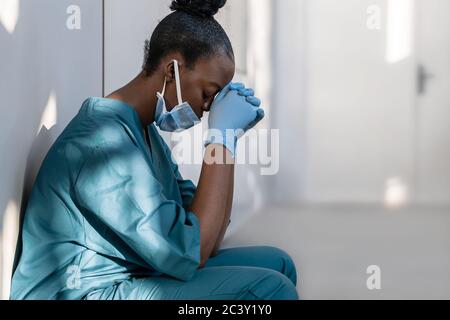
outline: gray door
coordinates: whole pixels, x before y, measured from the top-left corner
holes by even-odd
[[[450,1],[444,0],[423,1],[417,0],[417,43],[418,61],[417,76],[418,80],[417,125],[417,199],[422,203],[428,203],[442,205],[450,205]]]

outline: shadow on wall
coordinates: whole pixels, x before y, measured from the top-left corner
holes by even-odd
[[[44,157],[53,142],[65,126],[77,112],[87,97],[102,95],[101,56],[102,49],[101,32],[102,17],[101,1],[80,0],[72,1],[63,0],[56,2],[51,0],[31,1],[8,0],[2,1],[0,19],[0,80],[4,85],[0,86],[1,106],[0,147],[2,154],[0,177],[2,188],[0,195],[1,275],[1,298],[8,300],[14,249],[17,234],[10,230],[18,230],[17,222],[24,211],[33,182]],[[81,30],[69,30],[66,25],[68,17],[67,9],[74,4],[78,5],[82,11]],[[79,50],[85,47],[90,50]]]
[[[53,139],[52,139],[57,133],[56,126],[48,130],[44,125],[40,131],[32,146],[29,154],[27,160],[25,173],[23,181],[23,186],[20,207],[19,230],[12,272],[13,274],[16,268],[22,251],[21,232],[24,216],[28,203],[32,188],[40,167],[47,153],[51,146]]]

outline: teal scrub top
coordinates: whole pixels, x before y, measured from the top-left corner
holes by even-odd
[[[89,98],[83,104],[79,112],[54,143],[44,160],[32,190],[24,218],[22,229],[22,252],[12,279],[11,299],[81,299],[91,291],[111,286],[132,278],[166,275],[184,281],[191,280],[200,264],[200,223],[196,215],[189,210],[197,187],[190,181],[182,179],[176,164],[172,160],[171,152],[153,124],[147,127],[151,149],[146,142],[138,115],[132,107],[119,101],[105,98]]]

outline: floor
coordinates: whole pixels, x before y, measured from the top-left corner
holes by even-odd
[[[226,236],[223,247],[255,245],[273,245],[282,248],[292,256],[296,264],[299,277],[298,291],[301,299],[450,299],[450,209],[435,208],[420,208],[391,211],[374,207],[332,206],[334,207],[277,208],[258,213]],[[367,286],[367,268],[372,265],[380,266],[380,290],[369,290]]]

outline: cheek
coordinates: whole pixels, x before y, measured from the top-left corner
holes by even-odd
[[[203,116],[203,105],[200,101],[200,103],[196,103],[193,101],[188,100],[195,114],[200,118]]]
[[[198,90],[198,88],[186,86],[184,87],[182,84],[182,102],[188,101],[195,113],[199,116],[202,114],[203,105],[202,96],[202,92]],[[178,101],[175,84],[172,86],[168,86],[165,96],[165,99],[168,111],[170,111],[179,104]]]
[[[203,106],[204,104],[202,91],[197,88],[192,88],[191,90],[187,91],[186,90],[186,95],[183,96],[184,101],[185,101],[189,102],[195,113],[199,116],[202,114],[203,110]]]

